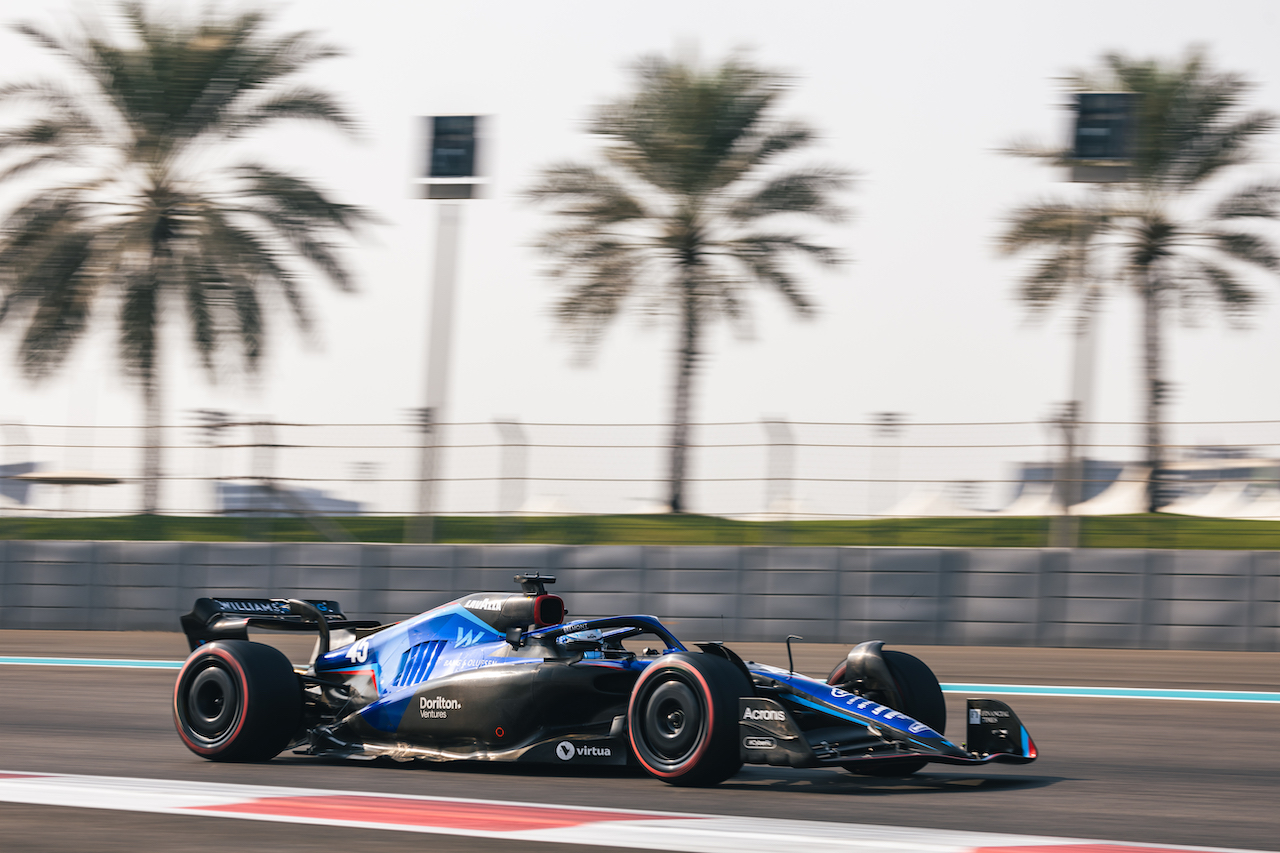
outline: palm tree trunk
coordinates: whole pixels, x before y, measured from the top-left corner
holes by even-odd
[[[1162,408],[1164,401],[1164,385],[1160,377],[1162,365],[1160,314],[1162,293],[1158,276],[1152,266],[1148,265],[1144,270],[1143,295],[1144,372],[1146,396],[1146,459],[1150,474],[1147,482],[1146,501],[1148,513],[1155,513],[1163,502],[1160,486],[1160,477],[1164,463],[1163,450]]]
[[[162,412],[158,376],[153,362],[142,379],[145,414],[145,441],[143,475],[143,513],[147,515],[158,514],[161,470],[162,436]]]
[[[686,283],[681,313],[681,336],[676,362],[675,392],[670,447],[669,508],[672,513],[682,513],[687,511],[685,488],[687,458],[689,439],[689,418],[692,380],[699,354],[698,349],[699,330],[696,299],[692,283]]]
[[[151,269],[142,284],[126,297],[122,321],[125,335],[131,338],[129,347],[141,386],[144,407],[143,510],[144,515],[158,515],[161,468],[161,429],[162,411],[158,362],[160,357],[160,315],[159,304],[161,287],[167,272],[168,247],[163,239],[157,239],[152,248]]]

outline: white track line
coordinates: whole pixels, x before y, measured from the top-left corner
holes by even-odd
[[[1032,853],[1137,853],[1159,853],[1163,851],[1228,851],[1224,848],[1163,846],[1036,836],[904,828],[858,824],[770,819],[618,809],[599,809],[559,805],[217,783],[0,771],[0,802],[200,816],[464,836],[524,842],[548,842],[696,853],[732,853],[763,848],[775,853],[989,853],[1010,848],[1042,848]]]

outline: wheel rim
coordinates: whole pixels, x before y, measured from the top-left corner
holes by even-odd
[[[185,701],[181,703],[185,712],[182,716],[186,728],[193,737],[207,744],[215,744],[234,729],[240,714],[240,692],[232,675],[223,667],[213,663],[199,671],[192,679],[186,693]]]
[[[688,760],[697,750],[704,736],[706,714],[697,692],[682,680],[671,677],[654,686],[647,695],[642,718],[644,744],[658,762],[669,767],[677,766]]]

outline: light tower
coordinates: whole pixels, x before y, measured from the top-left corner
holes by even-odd
[[[425,403],[420,415],[422,441],[419,477],[418,511],[415,522],[406,528],[406,541],[431,542],[434,538],[433,516],[439,467],[440,434],[447,397],[462,200],[480,198],[484,180],[481,176],[482,135],[480,131],[483,117],[469,114],[425,117],[425,159],[423,171],[417,183],[418,197],[437,201],[437,228],[433,278],[433,292],[427,353]]]

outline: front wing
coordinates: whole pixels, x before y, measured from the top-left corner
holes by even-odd
[[[904,732],[859,721],[845,724],[833,717],[833,725],[802,731],[781,701],[763,697],[742,697],[739,703],[739,731],[743,763],[799,767],[830,765],[848,766],[863,761],[873,761],[879,764],[896,761],[913,762],[923,758],[931,762],[966,765],[1001,763],[1025,764],[1035,760],[1038,750],[1014,712],[1005,703],[989,699],[969,699],[967,703],[965,744],[961,747],[923,725],[916,733]]]

